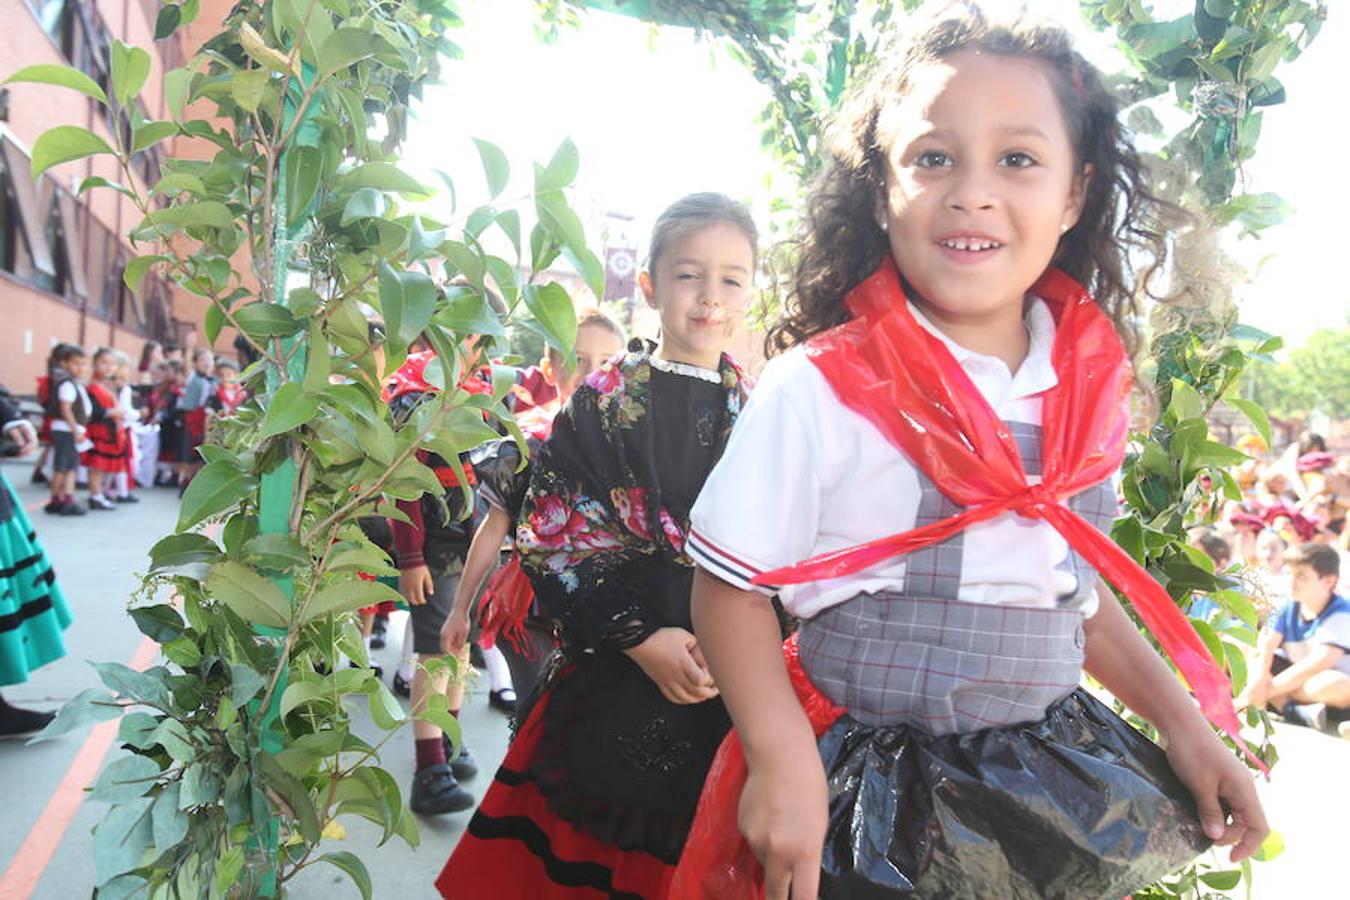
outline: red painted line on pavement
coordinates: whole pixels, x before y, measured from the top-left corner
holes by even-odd
[[[10,865],[0,877],[0,898],[7,900],[29,900],[86,796],[85,789],[94,781],[117,734],[120,718],[103,722],[94,726],[67,770],[65,776],[16,852]],[[156,659],[159,644],[145,636],[128,665],[141,672]]]
[[[30,514],[36,512],[51,501],[49,497],[44,499],[40,499],[33,502],[25,507],[25,512]]]

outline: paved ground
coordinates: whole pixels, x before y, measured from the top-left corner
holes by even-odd
[[[36,513],[34,517],[74,611],[76,621],[67,634],[69,656],[38,672],[29,683],[5,689],[7,699],[49,709],[99,681],[85,660],[129,662],[140,645],[141,637],[123,611],[136,571],[144,568],[145,552],[158,536],[168,532],[177,513],[172,491],[143,491],[143,504],[81,519],[60,519]],[[1257,865],[1253,896],[1261,900],[1350,897],[1350,881],[1345,874],[1346,810],[1350,808],[1350,743],[1297,728],[1281,728],[1279,743],[1283,759],[1271,782],[1260,787],[1269,815],[1286,840],[1287,850],[1276,862]],[[64,832],[33,835],[34,825],[86,743],[87,734],[77,734],[30,747],[14,741],[0,742],[0,878],[13,877],[16,850],[28,839],[46,837],[55,850],[31,891],[16,891],[0,880],[0,900],[59,900],[89,896],[93,873],[89,833],[104,811],[102,804],[83,803]],[[422,845],[415,853],[396,841],[377,849],[374,829],[358,819],[347,822],[348,836],[331,848],[351,850],[363,858],[372,873],[376,898],[435,898],[431,883],[467,821],[467,814],[422,821]],[[466,733],[484,771],[470,786],[480,794],[506,747],[506,720],[487,706],[484,679],[474,686],[463,715]],[[343,900],[360,896],[345,876],[334,869],[314,868],[297,880],[288,896],[302,900]],[[395,736],[386,749],[384,765],[406,786],[412,775],[412,741],[407,732]],[[27,485],[27,467],[5,462],[4,470],[28,506],[41,500],[41,492]],[[376,656],[392,674],[402,623],[397,617],[391,627],[391,647]],[[350,706],[358,728],[373,734],[362,703]]]

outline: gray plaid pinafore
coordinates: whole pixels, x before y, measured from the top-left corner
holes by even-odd
[[[819,740],[830,788],[830,826],[823,861],[821,897],[857,900],[888,897],[971,898],[1121,897],[1182,865],[1206,847],[1190,796],[1173,775],[1162,751],[1078,686],[1084,658],[1083,606],[1096,586],[1096,573],[1075,551],[1065,563],[1077,577],[1077,588],[1048,609],[973,604],[957,600],[964,543],[961,534],[909,555],[901,590],[861,594],[801,623],[799,641],[801,665],[819,691],[848,711]],[[1068,506],[1099,529],[1108,530],[1117,508],[1111,485],[1105,482],[1068,499]],[[962,511],[919,472],[922,493],[916,527],[939,521]],[[1009,422],[1029,476],[1040,474],[1040,428]]]

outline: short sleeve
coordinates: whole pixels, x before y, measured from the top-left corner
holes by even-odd
[[[773,595],[778,588],[751,584],[751,579],[764,572],[798,562],[810,555],[819,529],[822,491],[820,437],[809,418],[801,412],[798,401],[815,387],[808,381],[816,373],[804,355],[795,353],[772,361],[736,424],[725,451],[705,483],[691,513],[691,527],[686,550],[700,568],[738,588]]]
[[[78,397],[77,389],[73,381],[66,380],[59,386],[57,395],[58,401],[73,404],[77,403]]]
[[[1350,653],[1350,609],[1340,609],[1334,611],[1324,619],[1309,638],[1316,643],[1335,646]]]

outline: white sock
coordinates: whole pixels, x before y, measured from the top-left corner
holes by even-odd
[[[507,690],[514,690],[509,666],[504,655],[498,646],[494,644],[493,648],[482,651],[492,691]]]
[[[406,681],[411,682],[415,671],[417,657],[414,648],[414,634],[411,616],[408,616],[403,639],[402,652],[397,671],[399,676]]]

